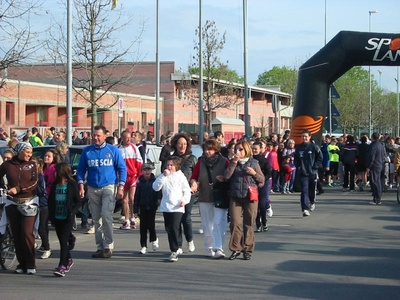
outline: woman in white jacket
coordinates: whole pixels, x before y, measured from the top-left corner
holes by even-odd
[[[162,198],[160,206],[160,211],[163,212],[165,228],[167,232],[171,253],[169,259],[172,263],[178,260],[178,256],[177,252],[178,248],[178,243],[179,229],[182,216],[184,212],[184,206],[190,202],[191,192],[187,179],[180,169],[181,165],[180,157],[171,157],[167,162],[166,169],[158,176],[153,184],[153,188],[156,192],[162,190]]]

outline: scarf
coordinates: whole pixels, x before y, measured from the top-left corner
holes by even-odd
[[[219,154],[217,154],[211,157],[203,156],[203,158],[202,159],[206,166],[209,166],[207,167],[212,168],[217,162],[219,158]]]
[[[243,158],[239,160],[239,163],[243,165],[249,160],[249,157],[245,157],[247,158]]]

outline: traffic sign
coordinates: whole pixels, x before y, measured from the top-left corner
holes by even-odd
[[[331,116],[339,117],[340,115],[340,114],[337,108],[333,102],[331,102]],[[326,117],[329,117],[329,102],[326,109]]]
[[[324,122],[324,126],[325,130],[329,132],[330,130],[330,119],[331,118],[327,117]],[[334,118],[332,118],[332,132],[336,130],[338,126],[338,121]]]

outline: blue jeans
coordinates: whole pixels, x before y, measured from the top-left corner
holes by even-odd
[[[316,185],[317,177],[316,175],[308,176],[301,176],[300,174],[301,197],[301,207],[302,211],[307,210],[309,210],[311,205],[315,203],[316,191]]]
[[[92,215],[93,222],[95,227],[95,241],[97,246],[97,250],[112,249],[114,248],[113,233],[113,216],[115,204],[114,185],[109,185],[102,188],[98,188],[88,187],[89,205],[90,210]]]
[[[181,224],[179,228],[179,233],[178,242],[179,248],[182,248],[183,241],[182,234],[182,226],[183,228],[183,232],[185,236],[186,241],[189,242],[193,241],[192,216],[191,218],[191,215],[192,209],[195,201],[195,197],[196,196],[192,195],[190,201],[186,206],[185,204],[185,212],[182,217],[181,222]]]
[[[258,189],[259,193],[259,198],[257,214],[256,219],[256,226],[260,228],[261,225],[266,226],[267,222],[266,215],[267,208],[271,205],[269,205],[270,184],[270,180],[266,180],[264,186]]]

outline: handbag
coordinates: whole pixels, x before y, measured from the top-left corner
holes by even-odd
[[[250,201],[253,202],[257,202],[259,201],[259,197],[258,188],[257,186],[252,186],[250,185],[248,179],[247,181],[247,176],[244,176],[244,181],[247,183],[248,187],[248,196]]]
[[[211,176],[211,172],[210,168],[206,165],[207,172],[209,181],[209,183],[213,197],[214,205],[216,208],[225,209],[229,208],[230,200],[229,194],[228,192],[230,188],[230,186],[229,182],[220,182],[218,181],[214,186]]]

